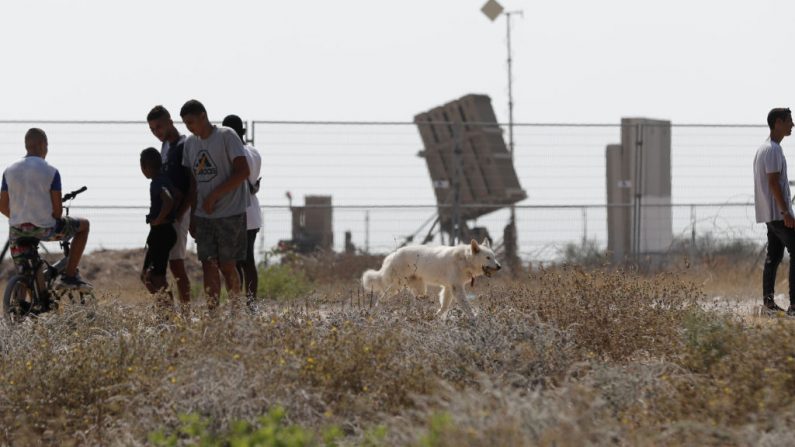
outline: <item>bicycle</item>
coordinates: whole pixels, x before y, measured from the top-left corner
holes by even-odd
[[[41,257],[39,253],[40,240],[35,238],[18,238],[16,244],[29,246],[28,254],[16,267],[18,272],[10,278],[5,289],[3,299],[3,316],[13,322],[20,321],[29,316],[39,315],[57,309],[62,299],[67,298],[73,303],[77,302],[84,304],[96,301],[93,292],[73,289],[57,289],[54,284],[66,267],[70,249],[70,240],[63,240],[59,242],[63,254],[63,258],[52,264]],[[69,215],[69,203],[78,195],[88,189],[84,186],[63,196],[62,200],[65,216]]]

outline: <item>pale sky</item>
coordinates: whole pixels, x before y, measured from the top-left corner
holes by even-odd
[[[5,0],[0,15],[0,45],[3,63],[0,72],[0,119],[143,119],[152,105],[162,103],[174,112],[190,97],[204,101],[213,120],[234,112],[249,120],[371,120],[410,121],[415,114],[471,92],[491,95],[499,120],[507,120],[505,18],[490,22],[479,10],[486,0],[212,1]],[[515,120],[519,122],[617,122],[623,116],[648,116],[683,123],[763,123],[767,110],[776,105],[795,106],[795,90],[789,77],[795,67],[793,49],[795,1],[678,0],[536,1],[500,0],[507,9],[525,11],[514,23]]]

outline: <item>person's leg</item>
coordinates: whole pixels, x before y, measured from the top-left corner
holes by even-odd
[[[145,244],[145,251],[143,264],[140,278],[145,287],[150,293],[154,293],[151,283],[151,270],[153,263],[153,254],[151,249],[154,236],[150,227],[150,230],[147,236]]]
[[[74,236],[72,240],[69,256],[64,272],[65,275],[69,277],[75,277],[77,273],[77,269],[86,246],[90,227],[88,220],[81,218],[67,218],[64,225],[75,225]]]
[[[183,215],[182,219],[175,221],[173,225],[176,233],[176,241],[169,254],[169,266],[176,283],[180,302],[184,307],[190,302],[190,280],[187,273],[184,260],[187,254],[187,236],[189,229],[190,212],[188,211]]]
[[[179,299],[182,304],[185,305],[189,304],[190,300],[190,281],[185,266],[184,259],[173,259],[169,261],[169,266],[176,283],[179,295]]]
[[[790,308],[795,314],[795,257],[792,256],[795,254],[795,229],[788,228],[782,224],[774,226],[774,231],[777,238],[784,247],[786,247],[790,257],[789,268],[789,274],[788,278],[789,282],[789,292]]]
[[[247,234],[246,229],[246,215],[244,213],[239,215],[216,219],[218,235],[219,240],[223,240],[223,244],[219,244],[219,264],[221,271],[224,276],[230,303],[235,306],[239,304],[239,297],[241,289],[240,277],[237,270],[237,263],[245,261],[246,257]]]
[[[168,286],[167,278],[165,274],[162,275],[154,274],[150,272],[149,279],[151,286],[150,292],[154,295],[156,305],[159,311],[164,312],[173,311],[173,295]]]
[[[763,302],[766,307],[773,310],[779,310],[774,301],[774,290],[777,273],[777,269],[783,258],[784,249],[784,245],[778,235],[779,231],[778,226],[778,222],[767,223],[767,253],[764,266],[763,275]]]
[[[218,307],[220,298],[220,285],[219,264],[216,259],[202,260],[204,291],[207,298],[207,305],[210,310],[214,310]]]
[[[168,288],[167,275],[167,270],[169,253],[176,240],[176,233],[172,225],[161,225],[151,228],[148,240],[148,255],[151,261],[151,266],[148,272],[148,290],[155,296],[157,306],[162,310],[173,310],[173,296],[171,292]]]
[[[220,270],[224,277],[227,293],[228,291],[229,304],[233,306],[239,305],[241,288],[240,283],[240,278],[238,274],[236,266],[237,262],[235,261],[223,261],[219,263]]]
[[[259,229],[252,229],[247,231],[246,259],[242,262],[244,283],[243,288],[247,298],[247,304],[252,304],[256,297],[258,286],[258,275],[255,258],[254,257],[254,246]]]
[[[215,219],[211,219],[196,217],[195,226],[195,237],[197,245],[197,253],[202,265],[204,291],[206,296],[208,308],[212,311],[218,307],[220,298],[220,281],[218,255],[219,253],[219,241],[217,240],[215,226]]]

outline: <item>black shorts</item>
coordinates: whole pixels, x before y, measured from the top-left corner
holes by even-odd
[[[147,247],[144,263],[144,270],[151,270],[152,275],[166,276],[170,250],[176,242],[177,236],[173,225],[170,223],[151,227],[146,243]]]

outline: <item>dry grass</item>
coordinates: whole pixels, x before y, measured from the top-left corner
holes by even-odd
[[[292,302],[267,302],[257,314],[165,321],[156,320],[151,306],[110,293],[95,308],[67,307],[61,312],[11,327],[0,322],[0,444],[95,445],[143,445],[157,429],[172,434],[181,424],[180,415],[199,415],[208,422],[208,432],[221,437],[242,420],[252,422],[280,405],[286,412],[285,422],[317,435],[311,443],[322,444],[320,434],[332,425],[342,432],[342,445],[494,446],[502,445],[786,445],[795,441],[790,425],[795,418],[795,351],[788,343],[795,335],[794,323],[783,318],[754,325],[728,314],[708,312],[696,304],[703,298],[702,289],[671,274],[644,276],[632,272],[565,268],[542,271],[514,283],[498,279],[476,283],[478,317],[471,322],[454,311],[448,322],[433,319],[436,302],[399,296],[371,309],[355,278],[372,260],[348,259],[324,271],[321,262],[309,261],[303,267],[314,288],[310,294]],[[199,435],[182,434],[177,445],[197,444]]]

